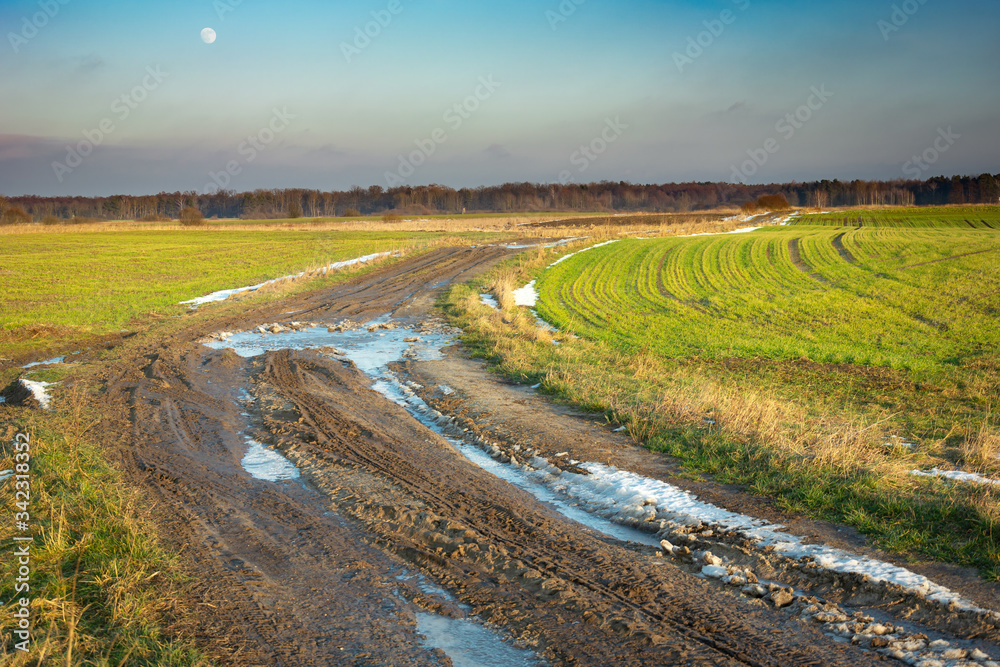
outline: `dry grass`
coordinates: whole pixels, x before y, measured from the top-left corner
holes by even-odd
[[[512,234],[518,237],[543,238],[586,236],[653,235],[673,235],[706,231],[730,231],[741,225],[739,221],[721,218],[738,214],[736,210],[723,209],[694,216],[690,214],[662,215],[626,214],[611,216],[612,224],[586,224],[591,214],[553,214],[551,218],[515,214],[506,217],[406,218],[399,221],[384,221],[378,217],[348,221],[327,221],[320,219],[237,221],[207,221],[204,227],[183,227],[177,222],[102,221],[79,224],[21,224],[0,226],[0,235],[44,233],[85,233],[139,231],[176,231],[181,229],[194,233],[210,233],[222,231],[295,231],[390,232],[458,234],[479,232]],[[642,223],[645,217],[667,218],[676,217],[677,222],[649,224]],[[548,220],[571,220],[575,222],[562,226],[540,226]]]
[[[88,439],[97,422],[81,391],[73,390],[51,414],[9,409],[0,414],[0,468],[12,467],[14,435],[25,432],[31,436],[31,487],[30,522],[35,540],[31,550],[30,596],[33,626],[30,653],[15,651],[10,627],[0,629],[0,663],[13,666],[42,665],[210,665],[191,645],[171,635],[181,583],[175,558],[159,548],[138,490],[128,485]],[[6,603],[24,595],[15,595],[12,559],[5,557],[0,564],[0,590]],[[0,502],[4,508],[13,508],[13,484],[0,486]],[[13,535],[13,520],[0,525],[0,537],[6,544]],[[8,603],[3,611],[10,614],[15,607]]]
[[[973,435],[962,441],[959,450],[959,454],[964,467],[980,473],[1000,473],[1000,436],[990,426],[988,418]]]

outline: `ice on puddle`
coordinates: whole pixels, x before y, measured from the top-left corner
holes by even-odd
[[[529,650],[516,648],[507,643],[497,634],[470,620],[464,619],[456,619],[424,612],[417,612],[417,631],[427,639],[423,643],[430,648],[437,648],[444,652],[455,667],[505,667],[528,666],[541,664],[534,653]]]
[[[246,439],[249,448],[241,461],[242,467],[256,479],[273,482],[285,481],[298,479],[300,475],[299,471],[292,462],[277,452],[252,439]]]
[[[972,611],[983,611],[954,592],[904,568],[823,545],[806,545],[799,538],[766,521],[729,511],[699,500],[688,492],[664,482],[596,463],[579,463],[586,475],[558,469],[542,458],[534,458],[526,465],[501,464],[476,448],[455,443],[459,451],[482,468],[528,491],[570,518],[611,536],[657,546],[661,538],[654,533],[662,520],[688,525],[707,524],[741,534],[761,547],[770,547],[777,553],[792,559],[810,557],[820,566],[832,571],[870,576],[875,581],[896,584],[936,602]],[[388,367],[390,362],[401,359],[408,347],[401,339],[410,332],[398,329],[387,338],[378,338],[362,332],[347,332],[335,336],[325,332],[293,332],[269,337],[265,343],[244,334],[236,335],[232,341],[210,343],[209,347],[231,347],[244,356],[253,356],[264,352],[258,347],[266,344],[269,349],[323,347],[335,342],[357,366],[374,380],[373,388],[405,407],[425,425],[440,432],[441,413],[429,410],[425,403],[400,383]],[[443,334],[421,343],[420,358],[440,358],[441,348],[451,340]],[[556,458],[568,457],[568,452],[560,452]],[[637,525],[644,526],[646,530],[636,530]]]

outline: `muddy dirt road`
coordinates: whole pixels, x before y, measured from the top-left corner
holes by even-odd
[[[468,359],[450,370],[438,351],[450,331],[432,315],[435,296],[450,282],[470,279],[512,252],[504,247],[440,250],[393,264],[338,287],[291,298],[240,317],[192,327],[136,353],[107,378],[109,406],[120,414],[129,473],[158,501],[158,520],[164,539],[180,550],[196,579],[197,637],[221,663],[238,665],[563,664],[598,665],[862,665],[888,659],[864,642],[836,641],[822,624],[788,613],[789,600],[798,593],[800,607],[816,598],[773,583],[758,596],[742,595],[701,574],[689,559],[670,559],[647,544],[625,542],[572,520],[536,495],[493,474],[462,448],[461,437],[478,438],[471,398],[486,387],[457,375],[485,371]],[[521,421],[566,418],[558,409],[539,401]],[[541,453],[510,435],[506,460]],[[610,457],[625,469],[634,456],[622,439],[620,456],[603,436]],[[203,344],[210,333],[241,330],[234,343]],[[970,634],[989,644],[996,639],[994,626],[980,623]],[[491,438],[503,441],[502,417],[492,415]],[[461,386],[464,404],[445,385],[450,376]],[[274,323],[279,334],[258,333],[257,326]],[[586,442],[586,425],[567,435]]]

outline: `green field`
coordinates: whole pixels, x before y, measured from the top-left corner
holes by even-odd
[[[738,235],[652,240],[628,240],[577,255],[544,272],[538,282],[541,315],[553,324],[631,351],[646,349],[664,357],[807,359],[820,363],[877,366],[909,371],[915,379],[928,379],[972,368],[1000,369],[1000,274],[994,270],[1000,256],[1000,232],[954,229],[905,229],[870,227],[838,229],[797,225]]]
[[[47,345],[53,338],[63,339],[119,331],[139,318],[176,315],[188,309],[178,303],[220,290],[258,284],[265,281],[373,253],[425,247],[441,238],[441,234],[308,231],[230,231],[215,229],[169,231],[138,231],[4,234],[0,248],[0,357]]]
[[[975,207],[933,207],[890,209],[855,210],[818,214],[805,214],[796,219],[792,224],[846,227],[943,228],[976,229],[987,229],[1000,230],[1000,206],[977,206]]]
[[[914,477],[911,471],[950,467],[1000,477],[1000,331],[1000,231],[951,225],[955,218],[973,220],[985,208],[947,209],[952,219],[930,224],[940,213],[915,208],[904,224],[795,224],[739,234],[623,240],[583,252],[551,266],[562,251],[538,251],[506,264],[475,283],[453,289],[445,303],[453,322],[466,330],[465,343],[507,377],[535,385],[557,400],[606,415],[649,449],[670,454],[691,476],[710,475],[716,482],[736,485],[785,509],[856,527],[882,549],[976,567],[986,579],[1000,580],[1000,520],[995,487]],[[510,292],[535,277],[540,315],[560,329],[556,334],[540,330],[530,312],[514,307]],[[479,303],[481,291],[492,291],[505,306],[501,313]]]

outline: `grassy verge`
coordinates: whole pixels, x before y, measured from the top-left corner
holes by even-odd
[[[15,529],[15,479],[0,484],[0,502],[7,518],[0,527],[0,595],[5,604],[0,661],[8,665],[206,665],[211,663],[190,643],[171,630],[178,592],[184,584],[175,557],[159,547],[138,492],[124,482],[119,472],[107,462],[100,448],[88,439],[90,430],[98,418],[86,407],[84,398],[77,393],[62,402],[62,408],[50,413],[9,410],[0,417],[0,469],[14,469],[18,433],[30,438],[30,495],[28,532]],[[29,599],[32,618],[30,652],[15,650],[21,639],[14,636],[11,620],[22,596]],[[19,565],[15,553],[14,536],[33,535],[30,551],[30,591],[16,591]]]
[[[474,284],[454,287],[441,303],[452,322],[466,330],[465,343],[507,377],[532,384],[539,382],[555,399],[606,415],[609,420],[626,425],[634,438],[648,447],[674,456],[690,471],[713,475],[718,482],[740,484],[753,494],[767,496],[784,508],[856,527],[877,546],[892,552],[976,567],[985,579],[1000,580],[1000,510],[997,487],[947,483],[915,477],[909,471],[934,465],[949,466],[957,460],[984,470],[994,468],[1000,445],[993,427],[972,425],[961,438],[947,437],[912,449],[891,445],[895,425],[886,412],[859,408],[849,397],[825,401],[823,386],[803,391],[804,386],[775,376],[762,385],[757,371],[744,365],[729,373],[719,362],[705,363],[693,358],[676,359],[640,346],[621,345],[615,337],[573,337],[571,327],[555,335],[539,328],[530,312],[513,306],[512,289],[539,275],[554,259],[553,251],[539,251],[514,259]],[[491,291],[503,308],[498,312],[479,302],[479,291]],[[819,366],[829,382],[851,369]],[[598,250],[577,257],[590,262]]]

